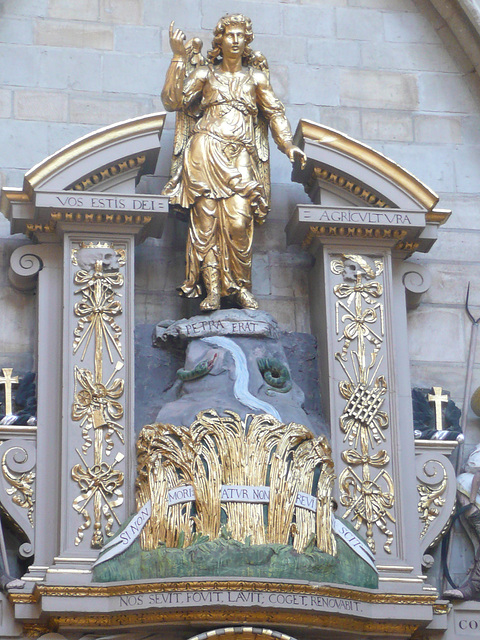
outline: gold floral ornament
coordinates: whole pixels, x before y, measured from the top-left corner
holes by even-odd
[[[72,478],[78,483],[81,493],[73,502],[73,508],[84,517],[84,522],[79,526],[75,540],[76,545],[80,544],[84,536],[83,532],[91,526],[91,517],[86,508],[93,497],[94,517],[94,530],[91,546],[95,548],[102,547],[104,537],[101,528],[102,513],[106,519],[105,535],[112,536],[113,519],[120,523],[113,509],[123,504],[123,496],[119,488],[124,482],[124,473],[112,468],[124,458],[123,454],[118,453],[114,463],[110,465],[103,461],[103,443],[105,443],[105,453],[109,456],[114,446],[112,435],[116,434],[120,441],[124,443],[123,426],[117,421],[123,417],[123,406],[116,400],[123,394],[124,380],[117,378],[111,382],[114,373],[124,365],[119,361],[110,379],[106,384],[95,382],[91,371],[75,367],[75,394],[72,409],[72,420],[80,421],[84,443],[82,447],[84,454],[94,444],[94,464],[89,466],[77,449],[84,466],[77,464],[72,469]],[[92,427],[94,432],[93,442],[90,434]]]
[[[95,382],[91,371],[75,367],[75,394],[72,409],[72,419],[79,422],[82,429],[82,435],[85,441],[81,449],[85,454],[92,444],[90,433],[91,429],[105,429],[106,454],[108,455],[114,446],[111,436],[115,433],[123,444],[124,443],[123,426],[117,422],[124,414],[123,406],[116,400],[123,395],[124,387],[124,380],[116,377],[113,382],[109,381],[105,384]],[[117,364],[121,367],[121,363]]]
[[[343,335],[338,339],[344,342],[341,353],[334,354],[337,360],[345,362],[351,342],[357,340],[360,348],[359,359],[364,360],[365,352],[365,340],[368,340],[374,347],[369,368],[365,367],[365,362],[361,363],[359,374],[366,374],[374,364],[378,352],[382,343],[382,338],[370,326],[378,321],[378,311],[380,315],[382,336],[384,331],[383,306],[375,300],[383,295],[383,287],[379,282],[369,281],[382,272],[383,266],[377,264],[376,272],[371,268],[367,261],[360,256],[354,255],[345,255],[345,262],[333,261],[332,270],[335,274],[340,269],[346,279],[350,280],[335,286],[334,290],[335,296],[342,301],[336,302],[336,320],[337,334],[339,330],[339,314],[341,309],[345,312],[341,319],[342,323],[349,322],[343,326]],[[363,309],[363,301],[372,306]],[[362,282],[362,277],[369,278],[368,282]],[[346,270],[350,265],[351,271]],[[350,307],[354,302],[353,309]],[[367,381],[361,379],[362,383]]]
[[[331,272],[342,277],[344,282],[334,285],[333,291],[337,300],[335,305],[336,331],[339,342],[343,343],[341,350],[335,353],[335,358],[348,378],[339,382],[339,394],[347,402],[339,419],[341,430],[350,449],[342,451],[342,459],[347,465],[339,476],[340,502],[347,509],[343,517],[351,517],[356,530],[365,525],[367,542],[371,550],[375,553],[374,526],[386,537],[383,547],[390,554],[394,534],[388,529],[387,521],[396,522],[390,510],[394,507],[394,485],[391,477],[384,467],[390,462],[389,454],[383,449],[373,453],[376,447],[386,441],[386,431],[389,425],[388,414],[383,407],[388,388],[385,376],[378,373],[384,357],[379,357],[384,341],[385,326],[384,322],[383,285],[377,279],[383,272],[383,262],[377,258],[372,264],[366,257],[355,254],[343,254],[341,258],[331,260]]]
[[[105,534],[111,537],[114,518],[119,525],[120,523],[114,509],[123,503],[123,495],[120,489],[124,481],[124,474],[120,471],[114,469],[115,465],[125,457],[119,453],[111,466],[105,462],[89,467],[78,451],[84,465],[76,464],[72,469],[72,477],[79,485],[81,493],[73,502],[74,509],[83,516],[84,522],[79,526],[75,540],[77,546],[83,538],[85,529],[91,527],[91,518],[86,508],[88,502],[100,495],[102,502],[102,512],[106,519]],[[100,522],[96,520],[94,526],[96,535],[100,536]]]
[[[137,443],[137,508],[151,500],[153,514],[141,533],[141,548],[152,550],[162,543],[169,547],[186,546],[199,536],[218,538],[223,524],[233,539],[259,544],[271,543],[290,544],[300,553],[314,541],[319,550],[336,555],[336,544],[332,529],[331,492],[334,478],[330,446],[323,436],[315,438],[305,426],[293,423],[286,425],[268,415],[249,415],[243,420],[233,411],[221,417],[213,410],[200,412],[190,427],[157,424],[144,426]],[[267,496],[261,504],[248,501],[227,501],[222,497],[232,487],[251,488]],[[314,506],[307,509],[297,503],[300,491]],[[175,504],[170,500],[172,493],[186,495],[187,499]]]
[[[447,472],[444,466],[439,463],[439,466],[443,475],[441,481],[434,486],[430,486],[419,484],[417,488],[419,495],[419,500],[417,508],[420,515],[420,520],[424,525],[419,539],[423,539],[433,521],[438,517],[442,508],[445,504],[446,500],[443,496],[446,490],[448,482]],[[424,471],[426,474],[426,465],[424,465]]]

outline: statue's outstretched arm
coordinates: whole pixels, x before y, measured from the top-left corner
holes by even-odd
[[[256,90],[258,106],[268,122],[272,133],[273,138],[279,149],[287,155],[292,163],[297,157],[303,166],[306,161],[306,157],[303,151],[294,145],[292,140],[293,138],[290,126],[285,114],[285,109],[282,103],[276,96],[265,73],[256,70]]]

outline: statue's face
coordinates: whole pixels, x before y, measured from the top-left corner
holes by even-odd
[[[245,42],[245,29],[243,25],[231,24],[233,25],[227,25],[222,39],[221,47],[223,55],[228,57],[233,56],[239,56],[243,55],[246,43]]]

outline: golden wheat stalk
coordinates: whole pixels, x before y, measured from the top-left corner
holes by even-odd
[[[331,497],[333,485],[335,478],[333,461],[331,455],[331,448],[327,440],[324,436],[320,436],[315,443],[319,451],[319,456],[322,463],[322,467],[317,487],[317,512],[316,517],[317,527],[317,546],[319,550],[332,555],[336,555],[337,551],[336,540],[332,528],[332,518]]]
[[[314,437],[305,426],[294,423],[290,423],[285,429],[282,437],[276,448],[271,461],[270,478],[270,494],[267,541],[271,543],[288,544],[293,520],[294,508],[298,493],[298,480],[289,473],[293,458],[293,451],[303,440]]]
[[[214,410],[200,412],[197,416],[196,420],[191,426],[192,438],[196,445],[198,452],[194,459],[194,485],[196,500],[196,515],[194,519],[197,532],[214,539],[218,537],[220,531],[221,511],[221,501],[222,469],[220,457],[220,452],[224,447],[222,428],[222,420]]]
[[[165,424],[147,425],[140,434],[137,445],[137,478],[136,489],[137,509],[151,499],[152,516],[141,534],[142,549],[155,549],[161,542],[170,547],[190,544],[195,532],[214,538],[219,537],[222,508],[227,517],[227,527],[233,538],[243,542],[248,536],[252,544],[274,543],[288,544],[293,533],[295,550],[302,552],[315,535],[318,549],[331,554],[337,553],[332,529],[330,500],[334,477],[330,446],[323,436],[317,438],[303,425],[292,423],[284,425],[270,415],[248,415],[244,421],[233,411],[221,418],[213,409],[199,413],[190,428]],[[221,503],[221,485],[270,486],[267,528],[264,519],[264,504],[234,502]],[[194,485],[195,505],[185,503],[169,506],[168,491],[187,484]],[[295,506],[299,490],[313,495],[315,474],[320,467],[317,491],[317,513]]]
[[[310,439],[301,443],[295,451],[292,468],[292,476],[296,479],[296,483],[299,491],[309,494],[313,493],[314,474],[319,462],[317,452],[314,445],[314,441]],[[295,522],[293,545],[296,551],[303,552],[305,548],[316,534],[316,513],[301,507],[296,507],[294,512]]]

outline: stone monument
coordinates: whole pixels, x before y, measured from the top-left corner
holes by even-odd
[[[238,14],[220,19],[206,60],[200,42],[169,26],[173,57],[162,94],[166,108],[177,112],[172,172],[162,194],[141,193],[151,176],[153,184],[165,114],[153,114],[93,132],[27,171],[23,189],[3,189],[2,207],[14,233],[25,232],[34,243],[17,248],[11,258],[11,279],[17,286],[38,287],[38,429],[9,432],[3,439],[36,454],[35,483],[29,482],[39,518],[29,532],[36,555],[20,583],[7,585],[13,615],[28,635],[52,627],[71,638],[81,631],[105,629],[122,637],[126,625],[144,632],[161,623],[163,633],[176,632],[179,624],[252,623],[240,633],[286,638],[267,624],[328,638],[336,631],[344,637],[408,637],[427,628],[446,629],[447,605],[422,571],[427,549],[441,537],[455,502],[455,482],[446,455],[457,443],[414,442],[408,357],[405,351],[407,305],[427,288],[422,273],[408,258],[416,251],[428,252],[449,212],[436,208],[438,197],[399,165],[365,145],[315,122],[301,120],[293,137],[283,107],[270,86],[267,60],[251,48],[253,31],[250,19]],[[293,163],[293,179],[303,184],[313,203],[296,207],[286,228],[287,242],[311,254],[309,281],[312,327],[321,362],[318,389],[306,385],[288,353],[288,343],[301,344],[301,337],[286,334],[272,316],[258,309],[251,282],[253,225],[265,222],[270,204],[267,130]],[[137,367],[147,370],[156,350],[169,365],[155,374],[164,384],[150,396],[152,420],[135,435],[135,385],[148,384],[134,369],[134,325],[133,308],[135,244],[162,234],[167,216],[189,215],[183,297],[202,297],[199,316],[159,320],[152,342],[137,350]],[[312,411],[308,394],[322,397],[323,411]],[[304,339],[307,359],[316,358],[313,338]],[[221,635],[240,634],[220,628]]]

